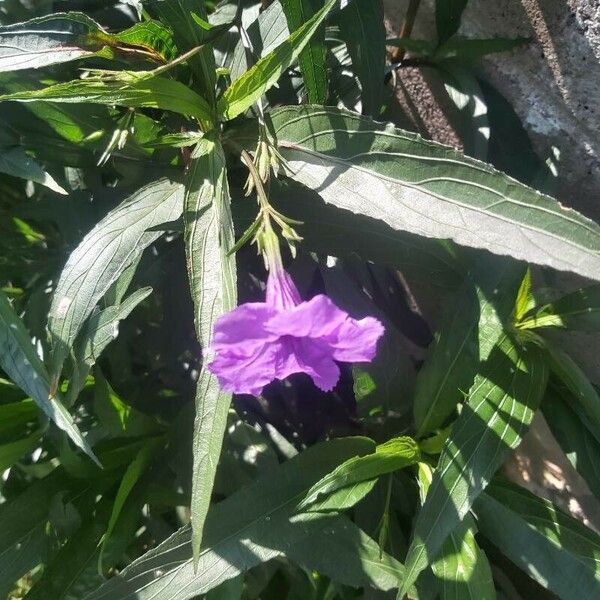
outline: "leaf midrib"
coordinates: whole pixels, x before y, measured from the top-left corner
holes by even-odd
[[[232,539],[236,539],[241,540],[243,532],[269,517],[270,517],[276,512],[283,509],[288,505],[295,503],[306,495],[311,486],[307,486],[302,491],[268,511],[263,513],[259,516],[241,527],[222,538],[216,543],[200,552],[200,558],[213,551],[217,546],[225,544]],[[190,545],[191,551],[191,537],[183,542],[166,550],[162,553],[158,553],[148,557],[143,561],[153,560],[162,555],[181,548],[186,545]],[[175,561],[171,564],[178,564],[172,571],[168,571],[165,575],[177,572],[194,560],[191,557],[181,562]],[[130,583],[140,577],[145,576],[156,569],[152,568],[145,571],[138,573],[133,577],[125,581]],[[149,582],[142,587],[137,589],[136,593],[141,591],[156,581],[154,580]],[[183,590],[194,582],[193,578],[185,587],[178,589]],[[94,599],[96,600],[106,597],[104,593],[102,596],[98,596]],[[191,529],[188,530],[191,536]],[[144,564],[141,561],[139,565]]]

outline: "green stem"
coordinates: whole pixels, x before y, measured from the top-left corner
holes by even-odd
[[[257,169],[251,156],[243,147],[241,150],[241,155],[242,159],[248,168],[256,187],[259,204],[262,210],[270,214],[270,206],[264,186]]]

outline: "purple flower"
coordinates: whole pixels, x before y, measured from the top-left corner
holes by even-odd
[[[221,387],[227,391],[260,395],[265,385],[276,379],[282,379],[294,373],[306,373],[311,377],[316,386],[325,391],[332,390],[339,379],[340,371],[335,361],[346,362],[369,362],[375,357],[378,339],[384,334],[384,326],[372,316],[357,321],[339,308],[325,295],[318,295],[303,303],[293,281],[283,268],[270,270],[265,303],[245,303],[219,318],[215,326],[212,350],[215,356],[207,368],[217,376]]]

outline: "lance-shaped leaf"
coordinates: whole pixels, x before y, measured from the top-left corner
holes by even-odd
[[[205,44],[207,45],[189,59],[188,63],[194,75],[196,87],[212,108],[214,107],[216,78],[215,61],[212,47],[207,43],[212,36],[197,23],[193,15],[206,21],[207,17],[205,3],[197,0],[161,0],[152,4],[160,16],[162,21],[172,29],[175,40],[180,51],[184,52]]]
[[[325,201],[346,210],[384,221],[392,228],[435,238],[450,238],[460,244],[480,248],[562,270],[569,270],[594,279],[600,279],[600,226],[572,210],[565,209],[554,200],[522,184],[486,164],[464,156],[448,147],[422,139],[417,135],[336,108],[286,107],[271,112],[280,148],[297,180],[318,191]]]
[[[73,12],[54,14],[11,25],[0,27],[0,72],[42,67],[54,64],[62,63],[92,55],[101,49],[110,37],[94,20],[82,13]]]
[[[366,481],[375,480],[379,477],[414,464],[419,460],[420,454],[417,444],[412,438],[406,436],[393,439],[376,447],[374,452],[365,456],[354,457],[345,462],[316,483],[298,506],[299,511],[306,510],[322,497]]]
[[[44,67],[96,55],[109,56],[112,54],[100,51],[107,47],[124,56],[132,56],[162,62],[175,58],[172,36],[168,29],[159,22],[150,20],[136,25],[115,35],[107,33],[98,23],[85,14],[76,12],[50,14],[21,23],[0,27],[0,72],[5,72]]]
[[[449,536],[442,548],[441,555],[432,563],[432,569],[438,581],[441,600],[495,600],[496,596],[490,565],[485,554],[476,542],[475,535],[477,531],[475,521],[471,515],[467,514],[462,522]]]
[[[110,539],[114,532],[118,522],[122,514],[128,499],[144,473],[157,450],[164,441],[159,438],[150,438],[144,445],[131,463],[129,463],[117,490],[114,502],[108,523],[103,537],[101,551],[101,558],[103,558],[103,554],[109,545]]]
[[[342,517],[327,517],[305,514],[293,516],[297,502],[317,480],[351,457],[372,451],[372,441],[365,438],[343,438],[316,445],[278,467],[213,507],[206,522],[204,541],[198,568],[194,570],[190,527],[184,527],[160,545],[137,560],[85,600],[185,600],[196,597],[255,566],[284,554],[307,569],[317,569],[343,583],[355,586],[368,585],[382,589],[390,589],[398,585],[398,574],[402,574],[401,564],[385,554],[380,558],[377,545],[350,521]],[[340,565],[336,557],[342,552],[344,559]],[[393,574],[393,567],[400,570]]]
[[[327,82],[325,32],[322,26],[313,36],[309,43],[299,55],[298,59],[310,103],[325,104],[327,99]],[[323,7],[323,0],[282,0],[281,5],[285,14],[290,31],[296,31]]]
[[[66,195],[67,193],[53,178],[50,174],[43,169],[34,159],[27,155],[23,148],[16,147],[5,150],[0,150],[0,172],[6,173],[12,176],[39,183],[60,194]]]
[[[585,288],[581,288],[560,298],[553,302],[542,307],[533,315],[519,323],[518,327],[522,329],[549,327],[558,327],[572,330],[595,331],[600,330],[600,285],[594,285]]]
[[[352,61],[352,65],[360,83],[361,88],[362,112],[369,115],[377,116],[382,105],[385,91],[384,84],[386,53],[386,36],[384,20],[383,0],[353,0],[339,15],[337,19],[341,36],[346,43]]]
[[[510,261],[500,260],[490,260],[490,256],[483,256],[472,276],[468,277],[450,307],[424,364],[418,375],[414,401],[415,423],[418,435],[429,433],[441,427],[471,386],[480,362],[486,361],[493,346],[503,333],[512,311],[515,297],[523,276],[523,267]]]
[[[53,342],[52,367],[54,377],[59,375],[65,359],[71,350],[78,333],[98,302],[126,268],[140,256],[144,249],[160,237],[162,232],[150,230],[159,225],[176,220],[181,216],[183,208],[183,185],[161,179],[142,188],[105,216],[84,238],[68,259],[57,284],[50,310],[48,323]]]
[[[19,132],[19,143],[25,149],[33,152],[37,160],[64,166],[89,166],[97,164],[97,157],[92,153],[103,142],[90,143],[88,136],[101,136],[103,131],[107,131],[114,126],[108,107],[89,105],[73,105],[35,102],[26,104],[13,102],[2,104],[1,113],[2,124],[6,131],[10,131],[9,123],[20,123]],[[13,78],[2,86],[2,91],[7,93],[31,89],[35,85],[28,85],[26,79],[19,76],[18,81]]]
[[[401,599],[422,570],[436,558],[448,536],[460,523],[470,509],[473,502],[485,488],[495,472],[502,464],[508,452],[519,444],[531,421],[545,390],[547,378],[547,370],[541,351],[535,346],[523,348],[517,347],[508,335],[503,335],[476,377],[467,401],[445,444],[424,504],[417,518],[406,562],[406,575],[399,594]]]
[[[534,495],[527,490],[497,478],[480,497],[474,506],[480,530],[502,553],[539,583],[563,600],[576,600],[600,597],[600,538],[597,533],[563,512],[551,503]]]
[[[475,536],[477,529],[475,522],[471,514],[467,514],[463,520],[447,539],[438,558],[432,564],[432,570],[438,581],[441,600],[494,600],[496,597],[490,565],[484,552],[477,543]],[[421,501],[424,501],[431,482],[432,472],[430,467],[424,463],[419,463],[419,488]]]
[[[194,314],[197,337],[205,351],[209,348],[215,321],[219,316],[235,307],[237,300],[235,254],[229,254],[235,243],[225,159],[222,147],[214,135],[208,135],[199,142],[193,153],[186,184],[185,206],[184,213],[186,249],[190,287],[194,302]],[[198,557],[204,523],[208,511],[215,474],[220,455],[232,394],[221,391],[216,377],[203,364],[197,385],[193,449],[194,459],[192,494],[192,517],[194,553]]]
[[[68,481],[61,469],[57,469],[47,477],[32,483],[20,494],[5,502],[0,511],[0,527],[3,533],[0,539],[0,596],[6,598],[16,582],[19,578],[45,560],[50,549],[50,539],[46,532],[51,501],[58,493],[68,490],[74,483]]]
[[[42,362],[35,349],[22,321],[16,313],[4,293],[0,291],[0,366],[12,380],[16,384],[31,397],[51,420],[69,436],[74,443],[96,462],[98,462],[92,450],[75,423],[73,418],[57,396],[50,397],[50,378]]]
[[[99,544],[102,534],[106,527],[107,516],[110,503],[105,497],[96,504],[94,514],[86,514],[81,527],[71,535],[64,545],[45,563],[43,573],[28,592],[29,600],[71,600],[83,598],[102,584],[105,579],[99,563],[100,549]],[[128,498],[120,517],[114,534],[108,542],[103,555],[102,567],[105,571],[112,567],[122,559],[123,554],[134,539],[142,509],[146,499],[139,491]]]
[[[44,428],[40,428],[27,436],[15,441],[0,445],[0,470],[4,471],[21,459],[24,455],[29,454],[40,445],[40,441],[44,432]]]
[[[475,39],[469,39],[454,37],[446,42],[432,53],[436,60],[450,59],[454,59],[458,58],[462,61],[473,61],[489,54],[509,51],[522,46],[530,40],[530,38],[505,38]]]
[[[195,117],[201,120],[212,120],[212,112],[206,101],[187,86],[175,80],[154,76],[152,71],[141,72],[112,71],[94,75],[87,78],[53,85],[37,90],[21,91],[0,96],[0,101],[14,101],[27,102],[40,101],[66,103],[84,103],[138,107],[157,108]]]
[[[280,2],[273,2],[267,9],[260,13],[256,19],[247,27],[247,34],[253,49],[253,55],[257,58],[262,58],[279,46],[289,37],[289,28]],[[230,80],[234,81],[243,75],[252,65],[248,63],[248,56],[242,40],[240,39],[233,50],[230,58],[228,54],[223,57],[223,66],[230,68]]]
[[[323,8],[301,27],[291,34],[287,40],[270,53],[262,58],[243,75],[234,82],[225,92],[218,103],[218,111],[225,119],[232,119],[246,110],[253,104],[271,87],[275,84],[283,72],[293,64],[312,37],[318,30],[338,0],[328,0]]]
[[[79,338],[75,342],[72,355],[73,361],[73,368],[69,380],[69,386],[66,396],[67,404],[72,404],[85,384],[86,379],[92,367],[106,347],[118,336],[120,321],[126,319],[136,306],[152,293],[152,288],[147,287],[138,290],[130,295],[126,300],[121,303],[107,307],[91,317]]]
[[[435,19],[439,45],[443,44],[457,32],[460,26],[462,14],[467,4],[468,0],[436,0],[435,7]]]
[[[114,37],[117,50],[121,50],[125,54],[133,54],[139,56],[144,56],[159,62],[169,62],[176,58],[177,52],[172,31],[164,24],[159,21],[150,19],[135,24],[130,28],[115,35]]]
[[[542,404],[543,414],[553,434],[569,461],[587,483],[594,496],[600,499],[600,443],[583,423],[573,408],[572,399],[568,393],[562,393],[553,389],[548,391]]]
[[[571,393],[575,402],[571,405],[582,417],[586,425],[595,438],[600,442],[600,395],[585,373],[570,356],[559,347],[544,339],[544,346],[547,352],[546,356],[549,367],[553,373],[566,387]]]

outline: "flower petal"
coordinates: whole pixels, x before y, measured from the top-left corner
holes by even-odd
[[[321,294],[314,297],[309,301],[279,313],[272,317],[265,325],[265,329],[272,333],[280,335],[289,335],[300,338],[305,337],[317,338],[331,334],[340,327],[348,317],[347,313],[339,308],[326,296]]]
[[[206,367],[217,376],[221,388],[227,391],[240,394],[251,394],[257,396],[261,394],[264,387],[277,377],[276,366],[281,360],[278,354],[282,353],[282,345],[277,342],[268,342],[257,348],[253,354],[245,356],[231,352],[217,353],[213,360]]]
[[[370,362],[375,357],[379,338],[383,335],[385,330],[383,325],[376,319],[372,317],[367,317],[360,320],[348,318],[344,322],[334,334],[327,336],[326,340],[331,350],[334,359],[343,362]]]
[[[276,367],[276,378],[281,379],[295,373],[305,373],[310,376],[317,387],[324,391],[329,391],[333,389],[339,380],[340,372],[339,368],[332,358],[331,353],[327,346],[318,340],[312,340],[308,338],[300,339],[288,337],[281,338],[282,350],[278,355],[279,361]]]
[[[252,356],[265,342],[277,340],[278,335],[265,330],[265,323],[277,314],[276,310],[264,303],[246,303],[221,316],[215,324],[213,341],[211,347],[214,352],[219,353],[234,351],[235,356]]]
[[[288,309],[293,307],[301,302],[301,297],[297,288],[289,274],[282,268],[273,268],[269,273],[266,290],[266,304],[280,310]]]

